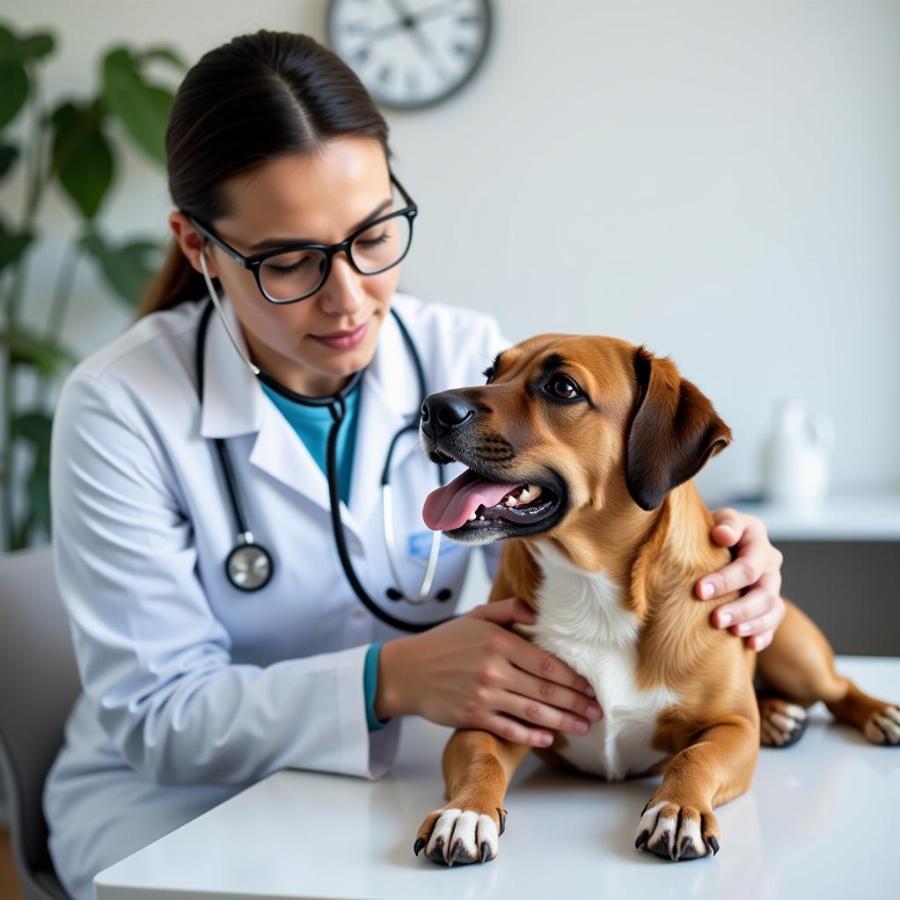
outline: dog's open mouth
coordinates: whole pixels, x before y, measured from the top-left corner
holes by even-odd
[[[544,531],[554,523],[561,504],[560,494],[549,486],[531,482],[509,483],[492,481],[484,478],[472,469],[468,469],[450,483],[431,492],[426,499],[422,517],[430,529],[447,533],[451,537],[467,540],[495,539]]]

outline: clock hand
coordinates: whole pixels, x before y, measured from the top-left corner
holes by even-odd
[[[409,36],[419,48],[423,55],[434,70],[439,79],[444,81],[448,80],[448,76],[439,61],[437,53],[434,46],[426,37],[423,31],[416,27],[416,19],[410,16],[411,24],[408,28]],[[396,6],[400,4],[400,0],[390,0]]]
[[[380,39],[387,35],[392,34],[404,29],[413,29],[418,21],[422,21],[422,17],[431,18],[436,14],[442,14],[450,11],[450,6],[455,5],[456,0],[445,1],[411,15],[402,4],[401,0],[390,0],[392,6],[399,17],[397,21],[389,23],[367,33],[367,37],[371,41]]]
[[[399,17],[402,23],[408,27],[414,27],[415,18],[404,5],[402,0],[389,0],[390,5],[394,8],[394,10]]]
[[[451,12],[453,11],[452,7],[457,5],[456,0],[444,0],[444,2],[438,3],[428,7],[415,13],[415,20],[418,22]]]

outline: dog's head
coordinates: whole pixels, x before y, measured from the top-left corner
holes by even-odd
[[[460,461],[470,470],[428,496],[422,515],[429,527],[460,541],[477,543],[549,532],[576,510],[603,508],[608,498],[623,496],[644,510],[656,509],[670,490],[694,476],[711,456],[728,446],[732,433],[696,386],[682,378],[671,359],[655,357],[645,349],[614,338],[590,336],[540,335],[502,352],[485,372],[487,384],[432,394],[424,402],[419,437],[432,462]]]

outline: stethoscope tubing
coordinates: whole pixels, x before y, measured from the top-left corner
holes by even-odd
[[[357,385],[364,371],[357,372],[338,394],[330,397],[312,398],[297,394],[263,371],[253,367],[258,378],[283,396],[307,405],[328,406],[333,420],[327,439],[326,462],[330,515],[336,548],[348,583],[362,604],[376,617],[393,628],[411,633],[419,633],[454,619],[455,615],[427,623],[409,622],[382,609],[369,595],[357,576],[347,548],[343,524],[340,517],[340,502],[337,472],[337,443],[339,431],[346,414],[345,396]],[[223,438],[213,438],[235,522],[239,531],[239,542],[226,558],[226,577],[233,586],[246,592],[259,591],[270,582],[274,569],[274,561],[267,549],[254,541],[244,512],[228,450]],[[395,581],[401,584],[393,556],[393,522],[388,523],[387,515],[393,512],[389,470],[394,448],[402,434],[419,429],[417,419],[405,426],[392,437],[381,478],[382,497],[385,520],[385,539],[388,562]],[[233,557],[245,547],[265,556],[267,571],[262,581],[249,587],[238,582],[230,568]],[[198,397],[202,406],[204,383],[205,340],[211,314],[217,306],[210,297],[199,322],[195,358]],[[388,596],[395,600],[403,597],[414,603],[424,602],[430,591],[439,555],[440,533],[433,536],[425,575],[418,595],[411,599],[396,589],[389,589]],[[415,366],[422,403],[427,394],[423,367],[411,336],[396,310],[392,308],[391,312],[395,318]],[[452,593],[445,588],[434,599],[447,600]],[[445,483],[443,466],[438,464],[440,485]]]

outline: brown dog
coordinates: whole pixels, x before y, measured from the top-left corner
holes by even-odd
[[[460,460],[470,471],[428,496],[423,513],[429,527],[471,544],[506,539],[490,601],[514,595],[527,601],[537,613],[537,624],[518,629],[588,679],[605,714],[584,736],[558,735],[547,757],[608,779],[663,773],[663,780],[641,813],[635,846],[676,861],[718,852],[720,835],[713,809],[749,788],[760,742],[781,746],[793,743],[805,728],[805,708],[822,699],[834,716],[857,727],[873,744],[900,744],[900,707],[867,696],[834,670],[832,650],[819,629],[791,603],[771,645],[757,655],[740,640],[709,625],[710,606],[692,599],[693,584],[730,560],[730,551],[710,542],[712,519],[690,480],[732,437],[708,400],[670,361],[613,338],[541,335],[502,352],[486,372],[487,385],[430,395],[423,408],[421,440],[433,461]],[[426,816],[413,847],[440,864],[493,860],[505,823],[504,797],[509,780],[530,748],[477,729],[455,730],[442,756],[448,803]],[[756,698],[754,675],[771,696]]]

